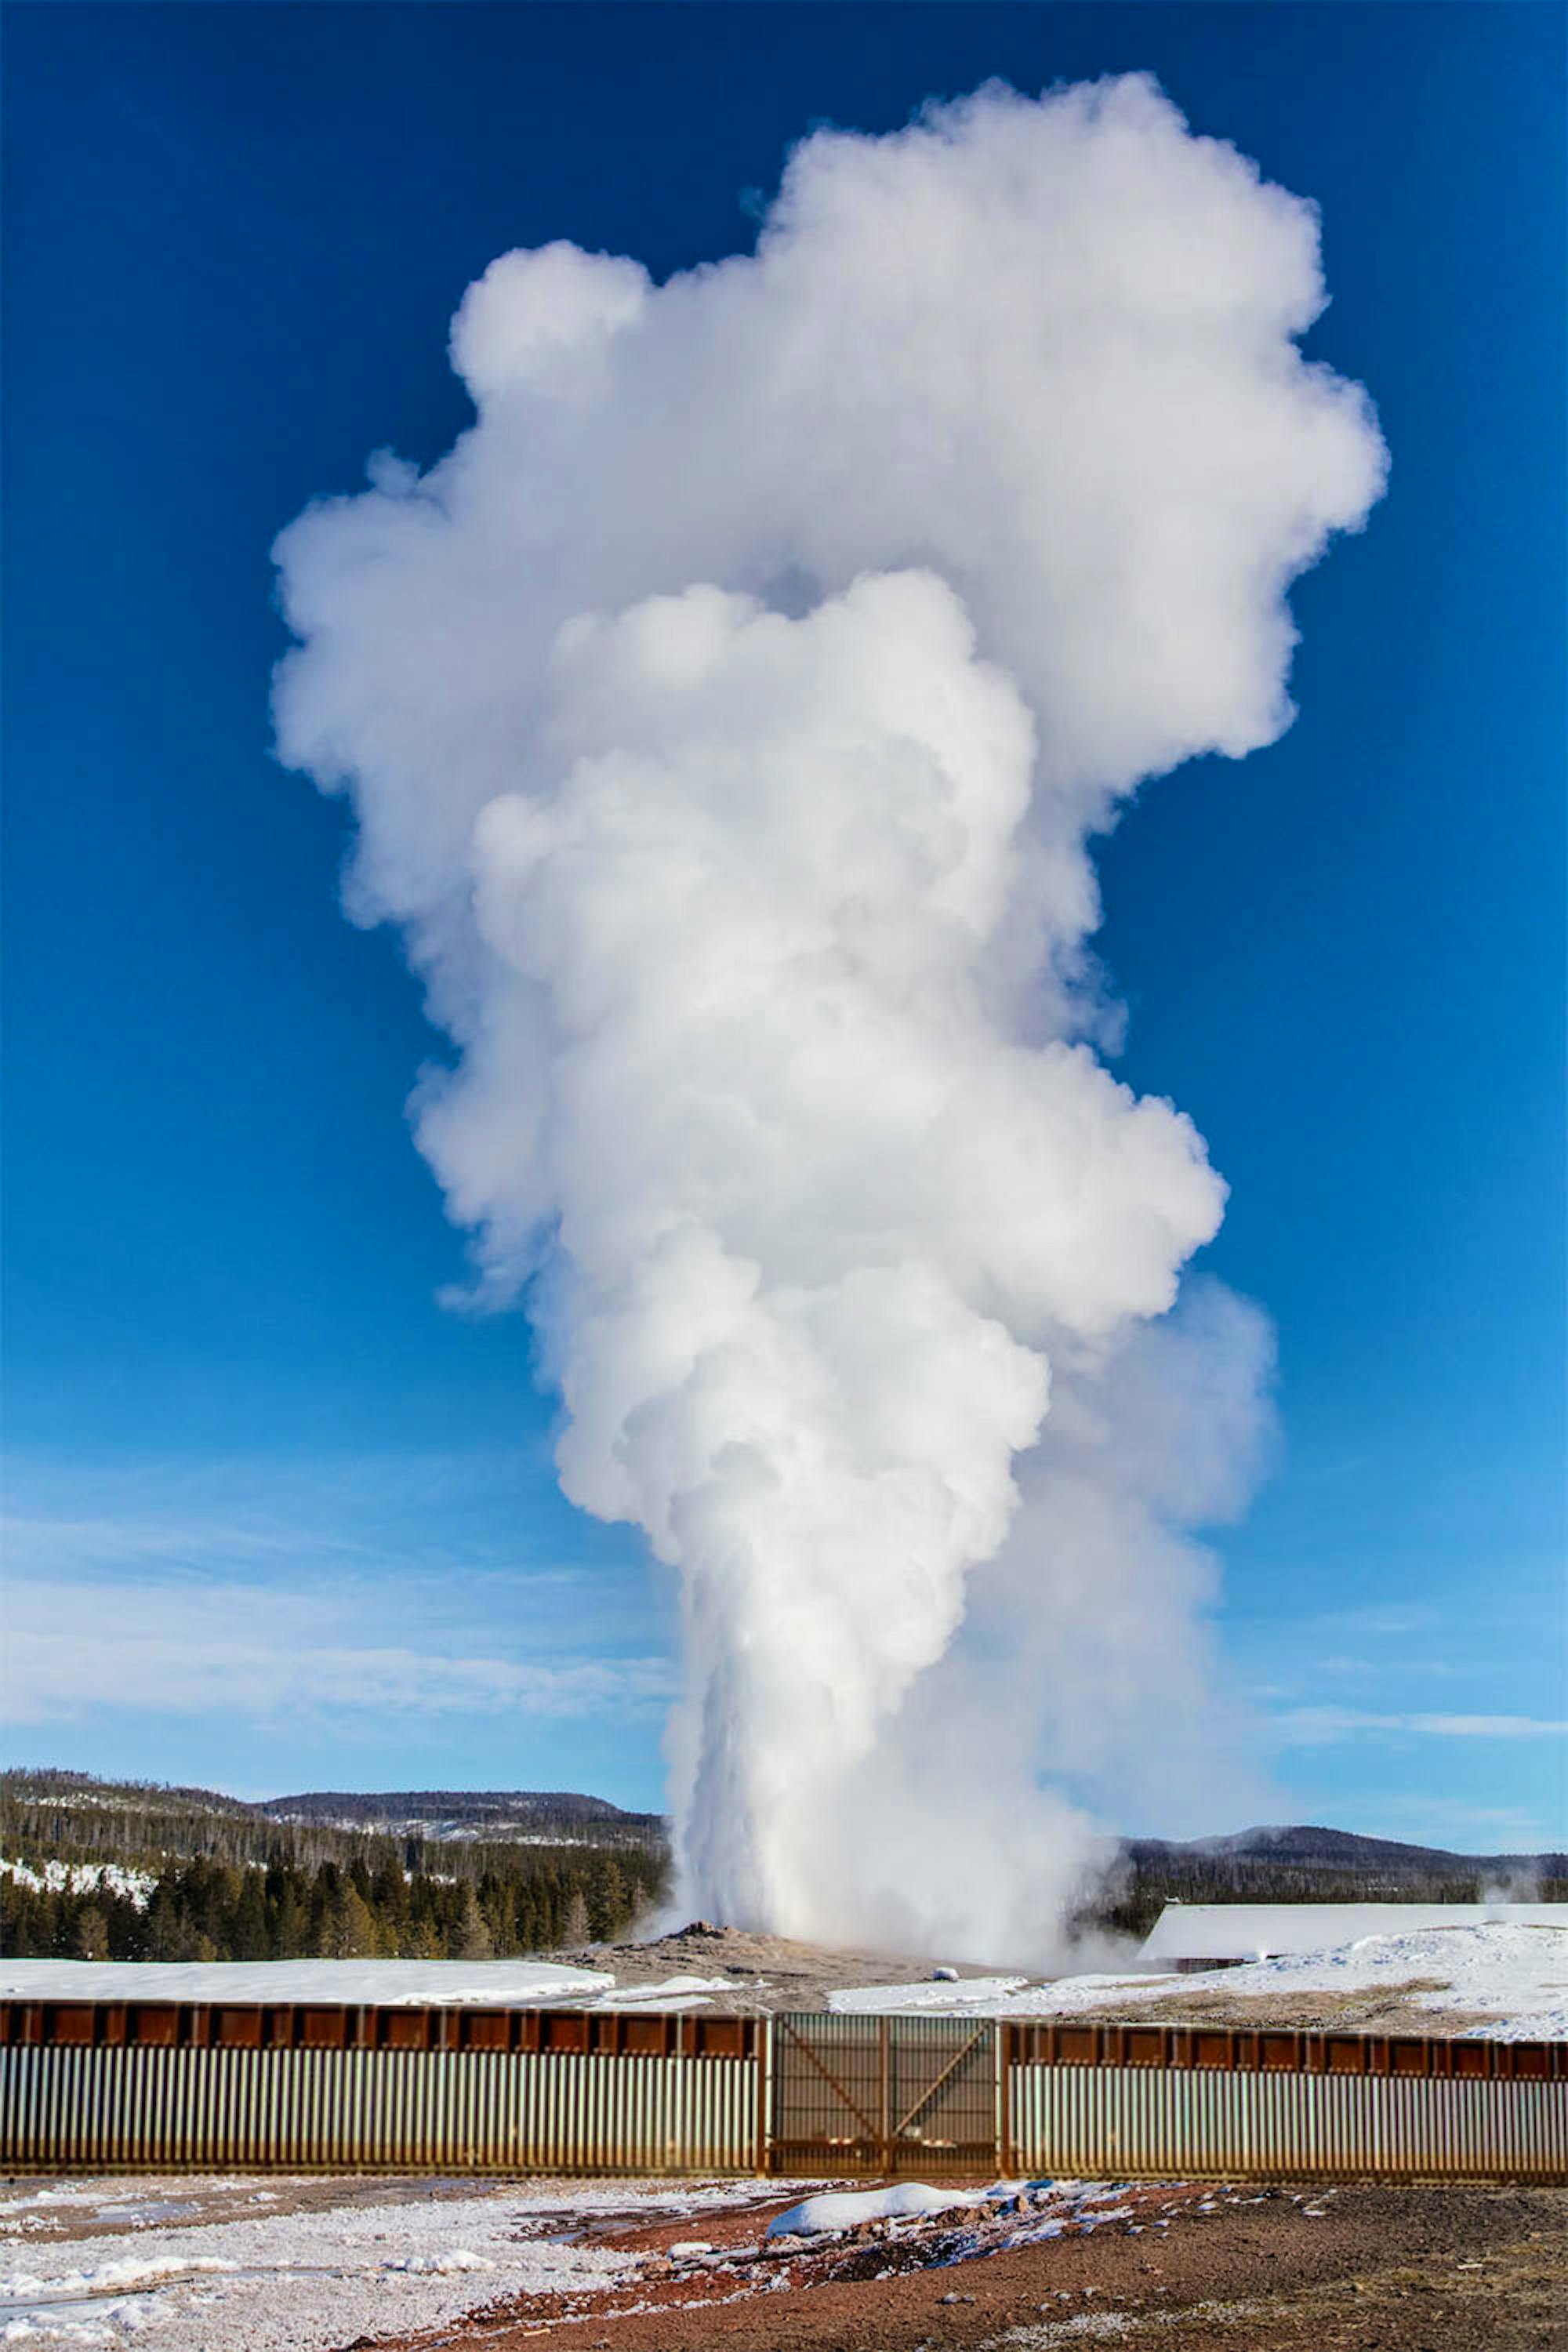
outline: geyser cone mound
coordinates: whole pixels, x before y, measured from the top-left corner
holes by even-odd
[[[613,1972],[618,1991],[646,1992],[649,2010],[660,2009],[659,1990],[668,1986],[670,2001],[699,2000],[705,2013],[766,2014],[793,2010],[825,2011],[834,1991],[858,1986],[918,1984],[931,1980],[938,1967],[952,1968],[957,1979],[995,1976],[1002,1972],[978,1963],[843,1949],[805,1941],[699,1922],[646,1940],[570,1948],[553,1956],[563,1962]]]

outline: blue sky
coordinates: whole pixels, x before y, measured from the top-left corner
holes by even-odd
[[[354,487],[374,446],[432,460],[468,420],[444,341],[460,292],[498,251],[563,236],[669,270],[743,247],[789,143],[816,121],[889,129],[929,95],[1148,67],[1189,115],[1322,206],[1331,306],[1309,348],[1372,390],[1394,457],[1388,499],[1296,592],[1298,723],[1278,746],[1237,764],[1205,760],[1149,788],[1103,852],[1105,960],[1131,1015],[1120,1074],[1190,1111],[1233,1189],[1226,1227],[1204,1260],[1278,1323],[1283,1437],[1271,1481],[1224,1549],[1226,1669],[1262,1714],[1279,1815],[1486,1850],[1568,1843],[1563,1434],[1563,70],[1560,13],[1543,5],[482,7],[27,5],[9,10],[6,496],[6,1382],[10,1755],[258,1792],[306,1786],[550,1785],[657,1804],[672,1603],[631,1532],[583,1519],[557,1497],[526,1325],[450,1316],[436,1301],[463,1259],[402,1114],[431,1036],[390,940],[348,927],[335,903],[345,815],[269,760],[270,541],[312,494]]]

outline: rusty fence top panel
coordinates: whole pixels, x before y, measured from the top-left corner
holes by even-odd
[[[0,1999],[0,2046],[355,2049],[757,2059],[769,2044],[768,2020],[643,2011],[594,2011],[499,2006],[31,2000]],[[894,2033],[934,2023],[997,2034],[1004,2065],[1108,2066],[1489,2080],[1568,2080],[1568,2042],[1488,2040],[1280,2029],[1005,2021],[908,2019],[892,2014],[886,2021]],[[826,2013],[809,2018],[811,2028],[854,2040],[857,2029],[878,2030],[879,2020]],[[803,2013],[777,2021],[795,2029],[809,2022]]]
[[[1009,2065],[1148,2066],[1180,2071],[1223,2070],[1434,2078],[1447,2080],[1568,2080],[1568,2042],[1448,2038],[1289,2029],[1007,2021],[1004,2026],[1003,2061]]]
[[[760,2047],[758,2019],[640,2012],[601,2012],[481,2006],[396,2006],[286,2003],[106,2002],[0,2000],[0,2046],[126,2046],[184,2048],[363,2049],[754,2059]]]

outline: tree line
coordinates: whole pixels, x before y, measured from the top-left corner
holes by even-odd
[[[1356,1904],[1383,1900],[1438,1905],[1475,1904],[1487,1898],[1486,1874],[1409,1869],[1396,1874],[1343,1872],[1249,1857],[1164,1856],[1155,1864],[1126,1853],[1075,1924],[1142,1939],[1150,1934],[1169,1901],[1194,1904]],[[1528,1889],[1525,1899],[1544,1902],[1568,1900],[1568,1878],[1542,1877]]]
[[[14,1769],[0,1772],[0,1859],[113,1864],[157,1872],[171,1859],[201,1858],[237,1868],[289,1866],[312,1872],[330,1861],[344,1871],[361,1863],[374,1874],[391,1856],[408,1872],[471,1881],[509,1872],[520,1854],[612,1850],[629,1865],[637,1855],[662,1865],[668,1850],[659,1822],[626,1815],[603,1824],[586,1820],[555,1843],[535,1845],[514,1834],[437,1838],[365,1826],[346,1829],[321,1820],[274,1819],[260,1808],[209,1791],[150,1783],[108,1782],[58,1769]]]
[[[460,1878],[405,1870],[396,1859],[321,1861],[312,1870],[288,1861],[247,1867],[198,1856],[164,1864],[144,1905],[102,1884],[81,1891],[30,1886],[7,1874],[0,1877],[0,1950],[9,1957],[195,1961],[382,1958],[469,1960],[512,1957],[622,1937],[663,1891],[663,1858],[636,1852],[533,1847],[509,1850],[506,1867]]]
[[[432,1790],[366,1792],[319,1791],[269,1800],[258,1808],[272,1819],[395,1832],[438,1822],[446,1836],[459,1828],[464,1833],[506,1838],[537,1834],[546,1842],[574,1843],[585,1834],[595,1843],[661,1842],[665,1829],[660,1815],[626,1811],[596,1797],[570,1791]]]

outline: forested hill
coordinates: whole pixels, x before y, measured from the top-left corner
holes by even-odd
[[[326,1792],[249,1802],[210,1790],[151,1782],[110,1781],[58,1769],[0,1770],[0,1855],[16,1858],[18,1836],[49,1857],[143,1864],[173,1856],[199,1856],[241,1865],[286,1858],[313,1865],[323,1860],[349,1864],[363,1853],[374,1862],[389,1841],[398,1847],[405,1866],[474,1876],[475,1856],[494,1847],[553,1845],[640,1851],[661,1859],[666,1848],[665,1826],[658,1815],[625,1812],[597,1798],[567,1792],[490,1792],[414,1791],[380,1794]]]
[[[1561,1853],[1475,1855],[1366,1837],[1320,1826],[1263,1827],[1192,1842],[1125,1841],[1118,1867],[1086,1917],[1140,1937],[1149,1932],[1167,1900],[1198,1903],[1364,1902],[1379,1900],[1438,1903],[1475,1902],[1500,1895],[1522,1900],[1568,1900],[1568,1856]]]
[[[596,1800],[513,1792],[496,1801],[415,1793],[392,1799],[310,1798],[258,1806],[206,1790],[35,1769],[0,1772],[0,1949],[4,1954],[118,1958],[506,1958],[624,1935],[662,1895],[668,1861],[658,1817],[624,1814]],[[357,1804],[387,1808],[395,1830],[342,1810]],[[464,1803],[480,1808],[473,1822],[452,1826]]]
[[[624,1937],[663,1895],[668,1859],[663,1822],[574,1792],[487,1791],[312,1792],[254,1804],[203,1790],[38,1769],[0,1771],[0,1953],[91,1958],[509,1957]],[[1496,1892],[1568,1901],[1568,1856],[1464,1855],[1310,1826],[1288,1826],[1190,1842],[1129,1841],[1081,1918],[1142,1937],[1173,1896],[1187,1902],[1475,1901]]]
[[[1125,1852],[1142,1867],[1189,1870],[1197,1874],[1211,1874],[1228,1888],[1254,1878],[1299,1878],[1315,1890],[1306,1899],[1324,1899],[1315,1888],[1324,1874],[1353,1876],[1363,1901],[1382,1893],[1403,1899],[1422,1899],[1405,1890],[1436,1881],[1500,1887],[1568,1877],[1568,1856],[1561,1853],[1471,1854],[1368,1837],[1321,1826],[1258,1827],[1233,1834],[1181,1843],[1152,1840],[1129,1842]],[[1264,1900],[1284,1899],[1271,1885]]]
[[[379,1793],[316,1792],[268,1800],[258,1809],[274,1821],[321,1824],[424,1836],[442,1842],[477,1838],[663,1846],[666,1830],[660,1815],[623,1811],[604,1800],[576,1792],[426,1790]]]

